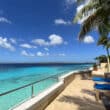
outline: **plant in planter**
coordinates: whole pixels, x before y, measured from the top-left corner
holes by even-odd
[[[93,66],[93,70],[96,71],[98,70],[97,65],[95,63]]]

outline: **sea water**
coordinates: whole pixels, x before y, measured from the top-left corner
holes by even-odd
[[[38,83],[34,84],[33,87],[34,96],[38,95],[41,92],[50,87],[56,83],[58,82],[57,77],[62,75],[67,73],[71,71],[77,70],[81,70],[86,69],[92,66],[90,65],[92,64],[54,64],[43,65],[33,64],[0,64],[0,94],[20,87],[37,81],[56,75],[57,76],[55,79],[55,77],[47,79]],[[27,100],[31,98],[32,94],[32,86],[29,86],[24,88],[8,94],[3,96],[0,96],[0,110],[8,110]]]

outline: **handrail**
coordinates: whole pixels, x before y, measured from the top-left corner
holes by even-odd
[[[16,91],[27,87],[32,86],[32,98],[33,96],[33,85],[37,83],[41,82],[48,79],[56,77],[57,78],[58,78],[58,74],[56,75],[55,75],[42,79],[38,81],[36,81],[32,83],[22,86],[18,88],[14,89],[11,90],[0,94],[0,96],[3,96]]]

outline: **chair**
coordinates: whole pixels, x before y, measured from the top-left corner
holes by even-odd
[[[94,87],[96,94],[96,99],[98,102],[100,98],[100,94],[101,92],[104,93],[109,93],[110,96],[110,84],[95,84]]]
[[[98,77],[93,77],[92,80],[97,84],[109,84],[110,82],[110,78],[106,78]]]

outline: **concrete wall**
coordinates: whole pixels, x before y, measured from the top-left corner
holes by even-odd
[[[64,88],[63,89],[63,84],[60,85],[62,86],[60,86],[53,91],[51,92],[40,100],[41,101],[36,102],[35,104],[31,106],[27,109],[25,110],[42,110],[48,106],[53,100],[54,99],[61,93]]]
[[[101,69],[103,72],[107,72],[107,67],[108,67],[107,63],[101,63],[100,65]]]
[[[43,110],[57,97],[67,86],[67,85],[71,83],[71,81],[73,81],[77,74],[78,75],[82,77],[82,78],[88,76],[86,75],[90,76],[91,72],[92,71],[82,71],[78,72],[80,71],[74,71],[76,72],[71,72],[65,75],[60,77],[59,80],[59,82],[53,86],[42,93],[38,96],[37,96],[30,100],[22,104],[14,109],[12,110]]]

